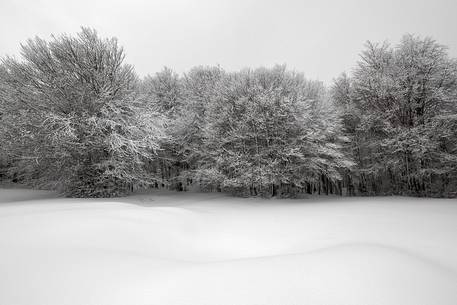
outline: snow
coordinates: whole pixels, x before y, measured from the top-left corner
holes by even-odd
[[[201,194],[156,192],[115,199],[66,199],[49,192],[18,189],[0,189],[0,305],[127,305],[269,305],[344,304],[385,305],[456,304],[457,298],[457,200],[404,198],[396,197],[358,198],[318,197],[296,200],[239,199],[219,194]]]

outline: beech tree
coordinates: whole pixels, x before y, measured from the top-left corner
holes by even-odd
[[[155,108],[158,112],[162,113],[171,118],[174,118],[183,107],[182,88],[182,84],[178,74],[169,68],[165,67],[164,69],[153,76],[147,75],[142,81],[140,87],[140,91],[144,96],[151,107]]]
[[[456,97],[457,89],[457,68],[456,61],[448,57],[445,47],[428,38],[422,38],[406,34],[398,46],[392,48],[388,43],[380,44],[368,43],[354,74],[352,80],[338,79],[333,87],[333,96],[338,105],[350,110],[346,112],[345,123],[346,131],[353,139],[353,157],[358,163],[357,181],[359,193],[378,194],[405,194],[425,196],[440,196],[452,193],[455,188],[455,175],[457,160],[453,138],[455,134]],[[352,116],[353,120],[347,120],[347,115]]]
[[[184,189],[180,181],[179,176],[186,164],[182,162],[183,158],[181,152],[181,143],[177,135],[181,127],[180,123],[184,109],[183,86],[182,80],[177,73],[173,72],[170,68],[166,68],[152,76],[149,75],[142,80],[140,87],[140,92],[144,101],[147,106],[162,114],[166,120],[165,132],[167,137],[161,143],[162,148],[156,160],[152,162],[148,162],[147,171],[160,178],[159,180],[154,183],[154,187],[161,187],[172,188],[180,190]]]
[[[123,63],[125,55],[117,40],[100,38],[94,30],[83,28],[75,37],[64,35],[54,37],[49,42],[39,38],[29,40],[21,48],[21,60],[9,57],[3,59],[0,96],[2,120],[8,122],[1,135],[3,143],[7,144],[9,157],[15,164],[9,169],[24,181],[35,185],[59,190],[69,196],[84,196],[105,197],[123,194],[134,187],[154,182],[154,178],[144,172],[142,162],[154,157],[159,148],[159,142],[164,136],[162,116],[143,104],[134,90],[138,83],[138,79],[132,67]]]
[[[196,174],[202,159],[206,156],[207,152],[204,146],[205,136],[204,130],[208,122],[207,112],[215,96],[217,95],[218,85],[225,73],[219,66],[198,66],[193,68],[182,77],[182,91],[183,105],[179,116],[177,116],[174,124],[170,126],[172,137],[174,141],[175,178],[173,179],[178,189],[194,188],[205,189],[205,186]]]
[[[203,149],[205,153],[200,159],[198,168],[195,172],[199,180],[214,188],[238,194],[272,196],[292,196],[299,192],[340,193],[340,170],[353,165],[340,150],[343,139],[339,134],[340,124],[339,119],[327,101],[325,90],[321,83],[308,81],[300,74],[287,71],[284,66],[278,66],[272,69],[245,70],[241,72],[228,74],[216,86],[212,100],[207,110],[207,123],[204,130]]]

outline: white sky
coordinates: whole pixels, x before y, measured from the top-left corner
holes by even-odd
[[[383,1],[355,0],[328,1],[324,0],[276,0],[153,0],[149,1],[135,0],[122,1],[114,0],[75,0],[71,1],[53,0],[0,0],[0,56],[19,54],[19,44],[36,35],[47,39],[53,34],[77,32],[82,25],[95,28],[102,36],[116,36],[127,52],[127,62],[133,64],[140,76],[154,73],[167,66],[180,73],[196,65],[220,65],[227,70],[234,70],[246,67],[270,66],[285,63],[291,69],[304,72],[307,77],[320,79],[327,83],[344,71],[350,72],[356,62],[366,40],[398,42],[403,33],[412,33],[431,36],[441,43],[447,45],[452,56],[457,58],[457,0],[387,0]]]

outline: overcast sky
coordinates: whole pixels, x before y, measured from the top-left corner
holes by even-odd
[[[75,0],[71,1],[53,0],[0,0],[0,55],[19,53],[19,44],[36,35],[48,39],[52,33],[76,33],[81,26],[93,27],[103,36],[116,36],[127,52],[127,62],[133,64],[140,75],[152,74],[167,66],[180,73],[196,65],[220,65],[228,71],[248,67],[269,66],[286,63],[289,68],[304,72],[307,77],[320,79],[329,84],[331,80],[343,71],[351,72],[366,41],[389,41],[395,45],[404,33],[412,33],[431,36],[441,43],[447,45],[452,56],[457,58],[457,0],[388,0],[384,1],[354,0],[329,1],[321,0],[157,0],[143,1],[139,0],[117,1]]]

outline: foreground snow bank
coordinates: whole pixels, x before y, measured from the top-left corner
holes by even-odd
[[[156,193],[111,200],[96,199],[90,200],[56,198],[52,193],[2,189],[0,193],[0,305],[63,305],[68,304],[131,305],[184,305],[339,304],[456,304],[457,297],[457,201],[451,200],[396,198],[318,198],[302,200],[269,200],[232,198],[218,194]]]

